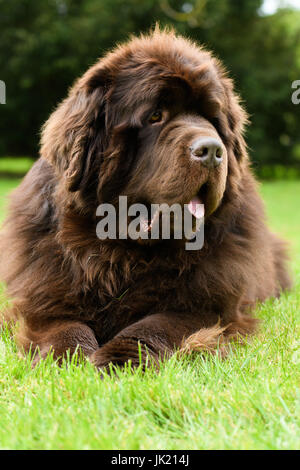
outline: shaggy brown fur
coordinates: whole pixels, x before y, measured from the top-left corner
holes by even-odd
[[[219,62],[208,52],[174,33],[157,31],[149,35],[132,39],[100,60],[78,80],[43,128],[41,156],[13,194],[10,211],[1,239],[1,272],[14,303],[8,317],[21,320],[17,341],[26,350],[39,347],[41,358],[52,348],[57,359],[79,347],[97,367],[105,367],[110,362],[121,365],[130,359],[135,366],[139,361],[139,343],[144,361],[149,354],[156,361],[161,357],[168,357],[177,349],[187,352],[196,349],[212,350],[229,339],[253,333],[256,321],[248,314],[251,307],[270,296],[276,296],[291,284],[285,266],[285,254],[280,240],[272,234],[265,225],[263,206],[249,165],[243,132],[246,117],[233,90],[233,86]],[[141,240],[99,240],[96,235],[96,207],[103,202],[117,204],[119,195],[128,195],[128,202],[186,204],[197,194],[205,204],[205,245],[200,251],[186,251],[184,240],[160,240],[146,244]],[[223,161],[218,167],[209,169],[191,155],[191,144],[201,137],[217,138],[223,150]],[[149,118],[158,109],[158,119]]]

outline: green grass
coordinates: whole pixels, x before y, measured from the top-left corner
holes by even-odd
[[[32,371],[29,358],[21,358],[8,332],[4,332],[0,344],[0,448],[9,449],[298,449],[300,440],[299,424],[300,408],[299,327],[300,293],[300,219],[299,215],[300,185],[298,181],[280,181],[272,183],[263,183],[261,190],[266,203],[270,226],[291,241],[292,266],[297,284],[291,293],[285,293],[280,299],[270,300],[258,308],[256,314],[262,321],[260,333],[244,347],[238,345],[225,361],[214,358],[172,359],[163,366],[159,374],[149,369],[143,376],[140,371],[133,373],[128,370],[119,374],[118,378],[106,377],[101,381],[92,365],[81,362],[76,366],[74,361],[66,367],[58,368],[49,357]],[[17,183],[13,181],[0,181],[0,209],[3,217],[4,197]]]
[[[32,165],[34,160],[30,157],[1,157],[0,160],[0,175],[2,174],[21,175],[25,174],[30,168]],[[2,179],[1,182],[2,184]]]

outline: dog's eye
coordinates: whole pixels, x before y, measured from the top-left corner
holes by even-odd
[[[162,111],[158,110],[159,111],[154,112],[149,119],[149,122],[152,124],[154,124],[162,121],[163,115]]]

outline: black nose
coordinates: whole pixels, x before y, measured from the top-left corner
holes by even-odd
[[[217,167],[222,162],[223,158],[223,147],[221,142],[217,139],[209,137],[204,138],[200,138],[195,141],[190,148],[192,158],[198,160],[205,166],[209,168]]]

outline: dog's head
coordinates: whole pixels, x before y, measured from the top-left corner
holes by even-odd
[[[171,32],[162,32],[157,30],[149,35],[133,39],[109,54],[94,65],[77,81],[67,97],[50,117],[43,130],[41,155],[53,164],[60,179],[70,193],[74,193],[96,205],[102,202],[114,203],[119,195],[127,195],[130,202],[180,204],[204,203],[207,218],[218,209],[225,195],[238,186],[237,182],[247,155],[243,132],[246,116],[233,90],[232,83],[217,60],[208,52],[191,42]]]

